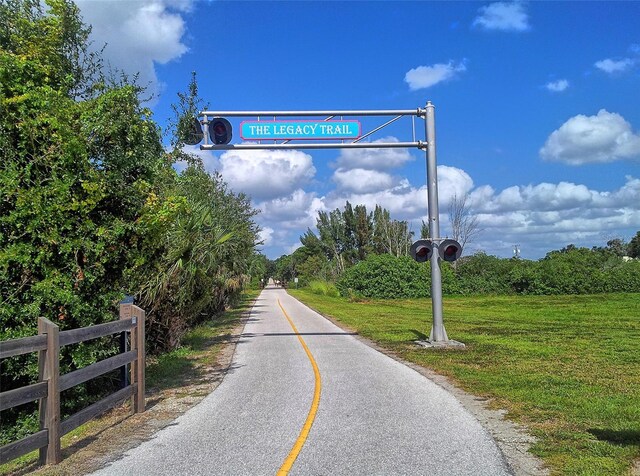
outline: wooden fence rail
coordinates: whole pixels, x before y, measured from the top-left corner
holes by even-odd
[[[63,435],[130,398],[133,412],[137,413],[145,411],[145,311],[132,304],[120,304],[120,321],[60,332],[57,325],[42,316],[38,321],[38,335],[0,342],[0,359],[38,351],[39,376],[37,383],[0,393],[0,411],[33,401],[39,400],[39,411],[40,431],[14,442],[0,447],[0,465],[40,448],[39,460],[41,464],[58,464],[61,460],[60,440]],[[130,364],[130,383],[120,390],[61,421],[60,408],[60,392],[115,369],[124,367]],[[59,361],[60,347],[122,332],[130,332],[131,351],[124,345],[122,353],[60,376]]]

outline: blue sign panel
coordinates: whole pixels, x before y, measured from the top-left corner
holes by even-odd
[[[357,139],[361,134],[361,125],[359,121],[355,120],[338,120],[334,121],[245,121],[240,124],[240,135],[243,140],[321,140],[344,139]]]

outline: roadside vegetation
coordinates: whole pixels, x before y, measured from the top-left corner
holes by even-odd
[[[538,440],[531,450],[546,462],[553,474],[572,475],[626,475],[640,456],[640,323],[640,294],[613,294],[558,296],[457,296],[444,298],[445,327],[450,338],[464,342],[466,350],[426,350],[415,345],[414,341],[427,338],[431,328],[431,299],[391,300],[359,299],[354,300],[301,290],[289,289],[290,293],[321,313],[337,320],[346,327],[376,342],[404,359],[429,368],[449,377],[460,387],[473,394],[490,399],[490,407],[506,409],[508,418],[525,425]]]
[[[207,395],[215,381],[219,382],[225,371],[221,354],[224,346],[234,342],[243,320],[258,294],[259,290],[247,290],[241,294],[235,306],[228,309],[215,319],[199,324],[185,333],[179,347],[169,352],[149,357],[146,366],[147,400],[155,406],[167,399],[182,397],[189,400],[188,405]],[[33,452],[4,465],[0,465],[0,474],[25,474],[38,469],[37,475],[82,474],[88,462],[71,458],[77,451],[110,427],[123,421],[130,414],[129,405],[114,409],[102,417],[90,421],[62,438],[63,464],[58,466],[37,468],[38,451]],[[127,442],[120,442],[116,440],[110,443],[116,447]],[[137,417],[145,418],[153,412],[148,412]]]
[[[286,284],[298,280],[298,288],[320,280],[337,287],[341,295],[346,297],[389,298],[428,297],[430,292],[430,277],[429,264],[420,266],[408,256],[411,243],[416,239],[429,237],[429,228],[423,223],[418,236],[409,226],[408,222],[392,219],[388,210],[378,206],[370,213],[364,205],[353,206],[347,201],[343,209],[336,209],[331,212],[319,212],[316,222],[317,233],[310,229],[300,237],[301,246],[289,255],[285,255],[268,264],[268,275]],[[464,256],[454,263],[442,263],[443,293],[453,295],[516,294],[531,295],[591,294],[609,292],[640,292],[640,230],[628,242],[620,238],[609,239],[605,245],[586,248],[570,244],[558,250],[550,250],[543,259],[500,258],[481,252]],[[465,201],[460,201],[455,209],[450,212],[451,228],[458,231],[454,239],[468,243],[478,233],[472,210],[468,209]]]
[[[193,116],[201,106],[194,74],[186,92],[177,97],[170,129],[162,132],[145,105],[145,91],[134,79],[105,68],[97,45],[88,44],[90,28],[83,24],[77,7],[71,0],[11,0],[0,2],[0,204],[0,341],[36,334],[38,317],[44,316],[64,330],[104,323],[118,318],[118,302],[128,294],[147,312],[147,348],[151,355],[178,349],[189,328],[215,319],[239,298],[242,290],[264,278],[267,260],[256,252],[259,231],[249,197],[230,191],[219,175],[207,173],[198,157],[184,153],[182,139]],[[118,353],[118,339],[103,339],[62,347],[60,369],[64,374]],[[63,392],[61,400],[63,419],[119,387],[118,374],[111,373]],[[39,427],[34,403],[1,412],[0,446],[30,434]],[[0,388],[5,391],[33,383],[37,377],[36,353],[1,360]]]

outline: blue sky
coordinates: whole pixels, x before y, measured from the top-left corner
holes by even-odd
[[[520,245],[522,257],[535,259],[570,243],[591,247],[617,237],[629,240],[640,226],[640,2],[193,2],[188,0],[78,1],[86,22],[92,25],[95,45],[108,44],[104,52],[111,64],[148,81],[158,97],[151,105],[156,121],[165,125],[177,92],[185,90],[193,70],[197,72],[201,95],[213,110],[411,109],[424,106],[428,99],[435,104],[442,236],[449,232],[447,212],[452,197],[466,195],[484,230],[465,251],[481,250],[501,256],[512,256],[514,243]],[[417,150],[234,152],[202,152],[194,148],[210,171],[218,170],[234,190],[248,193],[262,213],[256,218],[263,229],[264,251],[271,259],[294,250],[307,227],[314,228],[317,211],[343,207],[346,200],[373,209],[376,203],[390,209],[394,218],[408,220],[416,232],[427,211],[424,152]],[[411,140],[411,120],[403,120],[373,136],[372,140]],[[363,120],[363,128],[378,126],[386,119]],[[416,120],[417,130],[423,131],[423,120]],[[240,120],[231,120],[237,131]]]

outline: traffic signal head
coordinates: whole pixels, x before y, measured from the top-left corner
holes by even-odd
[[[201,142],[204,136],[200,122],[197,117],[193,117],[190,121],[186,130],[182,131],[184,143],[188,145],[196,145]]]
[[[418,262],[424,262],[429,261],[433,253],[433,243],[429,240],[422,239],[413,243],[410,249],[410,254],[412,258]]]
[[[227,119],[218,117],[211,120],[208,125],[209,135],[212,142],[216,145],[222,145],[227,144],[231,141],[232,137],[232,127],[230,123]]]
[[[438,252],[441,259],[445,261],[452,262],[457,260],[460,256],[462,252],[462,247],[456,240],[448,239],[444,239],[438,246]]]

